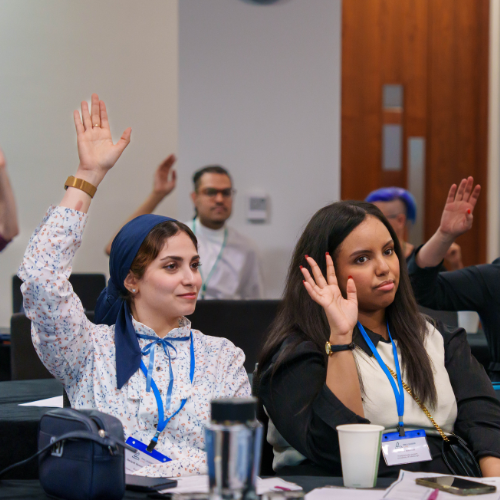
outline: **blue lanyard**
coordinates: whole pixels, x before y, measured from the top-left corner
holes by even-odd
[[[211,269],[205,281],[203,277],[202,269],[200,267],[200,274],[202,277],[203,282],[201,290],[200,298],[204,300],[208,284],[221,258],[227,243],[228,231],[225,227],[223,242],[219,253],[214,264]],[[193,233],[196,237],[196,216],[193,220]]]
[[[139,338],[154,340],[141,350],[142,354],[150,354],[148,369],[142,360],[140,367],[147,379],[146,388],[147,393],[152,387],[158,409],[159,419],[157,427],[157,431],[146,450],[151,453],[157,444],[158,437],[168,424],[170,420],[178,414],[184,406],[187,400],[183,399],[179,408],[167,419],[164,418],[164,408],[160,393],[155,382],[152,377],[154,362],[154,349],[157,344],[162,345],[169,361],[169,371],[170,379],[167,394],[167,398],[165,406],[168,411],[170,408],[174,380],[170,352],[170,348],[177,352],[175,348],[170,342],[165,339],[144,335],[137,334]],[[195,367],[195,358],[192,331],[189,337],[175,338],[169,338],[170,341],[181,341],[190,340],[190,382],[193,383]]]
[[[402,381],[400,368],[396,346],[391,336],[388,323],[387,324],[387,331],[392,344],[394,358],[397,376],[397,387],[394,378],[390,373],[386,365],[380,356],[376,348],[359,321],[358,321],[357,325],[364,339],[381,367],[389,380],[393,389],[396,400],[399,422],[399,433],[401,437],[405,435],[403,418],[404,414],[404,391]]]

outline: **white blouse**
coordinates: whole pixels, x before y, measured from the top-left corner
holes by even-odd
[[[389,380],[374,356],[368,356],[362,349],[354,349],[354,354],[358,370],[362,380],[364,392],[362,401],[364,413],[364,417],[372,423],[384,426],[387,432],[395,432],[398,425],[398,415],[395,396]],[[444,338],[435,327],[428,323],[428,333],[423,343],[431,362],[437,396],[437,403],[435,408],[426,405],[433,418],[446,434],[452,433],[457,416],[457,405],[455,395],[445,365]],[[412,397],[404,390],[404,416],[405,430],[424,429],[427,434],[439,435],[430,421]],[[378,341],[377,350],[385,364],[395,371],[395,364],[391,342]],[[401,364],[401,353],[396,339],[398,358]],[[403,382],[408,382],[403,369],[401,374]]]
[[[18,274],[24,282],[22,286],[25,313],[32,322],[32,339],[38,355],[51,374],[63,383],[72,407],[76,409],[93,408],[119,418],[123,425],[126,438],[133,435],[147,445],[155,434],[158,421],[157,404],[152,390],[146,393],[146,379],[141,370],[137,371],[121,389],[117,389],[114,332],[114,326],[92,324],[86,317],[80,300],[68,280],[74,255],[81,243],[81,238],[88,216],[78,211],[62,207],[51,207],[31,238]],[[244,353],[227,339],[207,336],[196,330],[192,330],[195,359],[194,383],[190,384],[190,340],[173,342],[178,353],[171,353],[174,384],[170,410],[165,411],[165,419],[176,412],[183,399],[187,399],[185,406],[168,424],[159,437],[156,450],[172,459],[167,463],[147,466],[136,472],[141,475],[170,477],[208,473],[204,448],[204,427],[210,418],[210,400],[223,397],[247,397],[252,392],[244,366]],[[169,382],[169,362],[164,350],[156,347],[153,378],[160,391],[164,404]],[[191,330],[190,322],[184,317],[178,327],[169,332],[166,338],[188,337]],[[134,320],[133,324],[137,333],[156,337],[156,333],[145,325]],[[137,339],[142,350],[151,340]],[[142,359],[148,365],[148,356]]]
[[[198,240],[199,249],[202,265],[201,270],[206,289],[205,299],[263,299],[263,281],[260,257],[254,243],[248,238],[231,227],[226,226],[219,230],[212,230],[203,226],[198,219],[186,223],[194,232]],[[227,242],[217,263],[216,261],[222,248],[225,230],[227,230]]]

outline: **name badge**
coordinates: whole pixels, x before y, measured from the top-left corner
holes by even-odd
[[[129,437],[125,442],[137,450],[135,453],[125,449],[125,470],[126,474],[131,474],[140,469],[149,465],[169,462],[171,459],[156,450],[149,452],[147,450],[147,445],[133,437]]]
[[[425,430],[421,429],[419,430],[405,431],[405,436],[400,436],[398,432],[383,434],[381,446],[385,462],[388,466],[405,464],[432,460],[428,444],[427,443]]]

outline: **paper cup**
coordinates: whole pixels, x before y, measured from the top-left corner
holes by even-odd
[[[338,434],[344,486],[354,488],[370,488],[376,485],[380,455],[381,443],[381,437],[384,427],[379,425],[363,424],[347,424],[336,427]]]

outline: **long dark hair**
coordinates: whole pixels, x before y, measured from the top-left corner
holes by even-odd
[[[279,355],[274,365],[272,374],[284,362],[299,343],[305,340],[312,341],[323,353],[325,342],[329,339],[330,329],[323,308],[311,299],[303,285],[303,276],[298,266],[304,265],[304,255],[309,255],[317,262],[324,276],[326,276],[325,252],[329,252],[335,262],[341,244],[350,233],[370,215],[380,220],[388,230],[394,242],[394,248],[400,264],[400,281],[393,303],[386,308],[386,315],[392,336],[397,339],[401,354],[401,364],[405,371],[406,381],[412,389],[415,395],[432,406],[436,404],[437,396],[430,359],[424,347],[424,342],[427,332],[427,325],[424,316],[419,313],[408,276],[405,257],[395,231],[380,210],[370,203],[355,201],[342,201],[327,206],[317,211],[306,227],[295,248],[289,269],[281,307],[271,329],[270,333],[260,355],[257,374],[258,381],[263,369],[280,347],[283,342],[294,334],[293,339]]]

